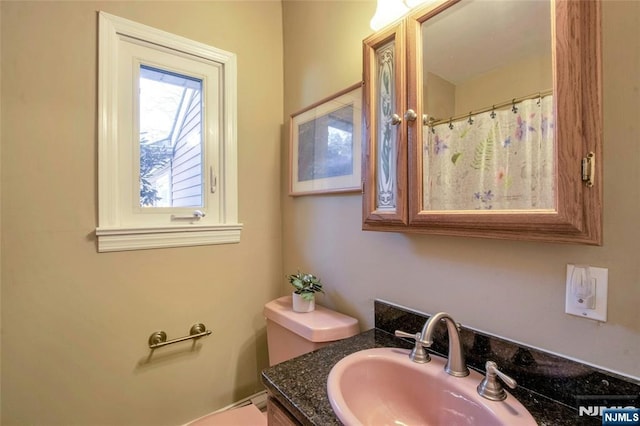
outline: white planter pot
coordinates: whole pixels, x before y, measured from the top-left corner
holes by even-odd
[[[308,300],[303,299],[300,294],[292,293],[293,311],[302,313],[311,312],[315,310],[315,298]]]

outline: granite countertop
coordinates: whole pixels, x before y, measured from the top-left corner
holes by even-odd
[[[329,426],[341,424],[331,408],[326,391],[327,378],[332,367],[340,360],[350,354],[361,350],[379,347],[398,347],[411,349],[412,345],[406,341],[379,329],[373,329],[350,338],[339,341],[315,351],[265,369],[262,373],[262,381],[271,395],[281,404],[303,425]],[[514,396],[527,408],[540,425],[558,426],[567,425],[601,425],[600,418],[580,417],[575,409],[519,386],[516,390],[508,390]]]

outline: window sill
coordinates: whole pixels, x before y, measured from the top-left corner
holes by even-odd
[[[239,243],[242,228],[242,224],[227,224],[223,225],[210,226],[166,227],[140,228],[97,228],[96,233],[98,244],[98,252],[106,252],[178,247],[223,244]]]

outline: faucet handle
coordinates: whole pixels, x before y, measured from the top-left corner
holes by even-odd
[[[513,389],[515,389],[518,383],[512,378],[498,370],[496,362],[491,361],[487,361],[485,365],[486,371],[486,376],[477,387],[478,393],[483,397],[490,400],[497,401],[506,399],[507,395],[505,390],[497,379],[499,378],[508,386]]]
[[[415,345],[409,356],[412,361],[419,363],[427,363],[431,360],[429,355],[426,351],[423,344],[421,333],[417,333],[413,334],[398,330],[395,331],[395,336],[409,338],[415,340]]]

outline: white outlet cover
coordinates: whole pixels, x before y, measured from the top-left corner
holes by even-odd
[[[567,264],[565,306],[565,313],[584,318],[588,318],[602,322],[607,322],[607,304],[608,282],[608,268],[593,267],[589,266],[589,271],[591,278],[595,285],[595,304],[594,309],[589,309],[585,303],[579,303],[578,298],[572,294],[572,290],[571,279],[576,265]]]

